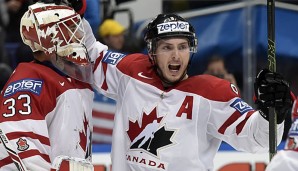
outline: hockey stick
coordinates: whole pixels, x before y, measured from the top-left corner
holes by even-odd
[[[18,154],[14,149],[12,145],[10,143],[7,137],[4,132],[0,129],[0,139],[2,143],[12,160],[18,169],[18,171],[28,171],[25,166]]]
[[[268,69],[273,72],[276,72],[276,67],[275,48],[275,0],[267,0],[267,20],[268,40]],[[277,149],[277,119],[276,114],[274,108],[270,107],[269,110],[269,157],[270,161],[276,153]]]

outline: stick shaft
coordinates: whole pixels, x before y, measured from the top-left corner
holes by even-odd
[[[267,17],[268,37],[268,69],[273,72],[276,72],[276,67],[275,48],[275,0],[267,0]],[[277,119],[276,114],[274,108],[270,107],[272,108],[269,108],[269,155],[270,161],[276,153],[277,151]]]
[[[5,133],[0,129],[0,140],[2,143],[7,152],[18,169],[18,171],[27,171],[27,170],[24,164],[16,151],[9,141]]]

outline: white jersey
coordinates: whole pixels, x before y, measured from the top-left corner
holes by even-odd
[[[292,110],[292,125],[289,131],[288,136],[286,143],[285,149],[281,151],[278,152],[273,158],[269,164],[266,168],[266,171],[282,171],[280,170],[289,171],[298,171],[298,121],[298,106],[297,99],[294,103]]]
[[[213,159],[222,141],[226,142],[233,146],[237,150],[255,153],[258,152],[268,152],[268,123],[259,113],[246,103],[239,98],[239,93],[236,87],[225,80],[207,75],[194,76],[182,81],[176,85],[167,89],[163,87],[161,80],[157,75],[151,64],[147,55],[139,54],[127,55],[105,51],[96,61],[96,68],[95,73],[97,89],[103,94],[117,100],[113,133],[112,150],[112,164],[113,170],[120,171],[145,171],[143,170],[178,171],[184,170],[191,171],[205,171],[213,169]],[[283,123],[278,126],[278,142],[281,141],[283,130]],[[92,47],[95,48],[102,46],[98,42]],[[95,52],[89,52],[91,55]],[[99,54],[98,50],[95,54]]]
[[[54,158],[60,155],[70,156],[85,159],[91,159],[91,140],[92,124],[91,120],[92,114],[93,92],[89,84],[83,83],[55,72],[52,68],[43,63],[20,63],[1,92],[0,107],[0,127],[6,135],[24,163],[28,170],[37,171],[49,171]],[[0,170],[17,170],[11,159],[1,143],[0,146]]]

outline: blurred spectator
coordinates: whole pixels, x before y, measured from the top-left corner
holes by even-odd
[[[213,55],[209,60],[207,64],[207,68],[205,72],[205,74],[209,74],[229,81],[233,84],[238,87],[237,84],[236,80],[233,74],[229,73],[226,68],[225,65],[224,59],[221,57],[217,55]]]
[[[0,63],[0,71],[1,75],[0,80],[0,91],[1,91],[9,78],[12,73],[12,71],[11,67],[4,63]]]
[[[25,12],[26,11],[27,11],[29,5],[32,4],[32,1],[28,0],[5,0],[7,9],[9,16],[9,21],[8,25],[6,29],[8,30],[6,36],[6,42],[22,42],[20,34],[20,29],[19,25],[21,18]]]
[[[101,39],[102,39],[101,41],[109,47],[109,50],[121,52],[123,49],[125,41],[124,34],[124,33],[126,29],[118,22],[112,19],[107,19],[100,25],[99,30],[99,34]]]
[[[100,24],[100,18],[101,20],[100,13],[100,4],[99,0],[86,0],[87,6],[86,11],[84,15],[84,17],[89,23],[96,38],[99,36],[97,30]]]
[[[4,46],[5,40],[5,28],[7,25],[9,20],[7,11],[6,7],[5,2],[4,0],[0,0],[0,64],[1,62],[8,63],[9,63],[9,61],[6,55]]]
[[[27,10],[29,5],[33,3],[33,1],[31,0],[5,0],[5,5],[6,5],[9,17],[9,21],[7,26],[6,29],[6,36],[5,41],[7,53],[7,55],[9,59],[9,65],[14,69],[17,65],[18,63],[23,61],[22,57],[27,54],[28,47],[22,43],[22,40],[20,34],[20,26],[19,24],[21,19],[23,15]],[[28,61],[33,59],[33,57],[32,53],[28,53],[31,54],[27,57],[29,57]]]
[[[240,2],[242,0],[201,0],[197,1],[193,0],[170,0],[172,1],[166,0],[162,0],[162,7],[163,13],[175,13],[190,10],[198,9],[215,6],[222,5],[229,3],[236,2],[236,1]]]

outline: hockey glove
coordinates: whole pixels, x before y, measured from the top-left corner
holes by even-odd
[[[285,81],[281,75],[277,73],[269,71],[268,69],[263,69],[257,74],[254,86],[256,99],[255,103],[257,104],[257,108],[259,109],[262,116],[267,120],[269,120],[269,107],[274,107],[277,114],[277,124],[279,124],[283,122],[287,114],[291,108],[293,103],[291,96],[289,85],[287,81]]]

